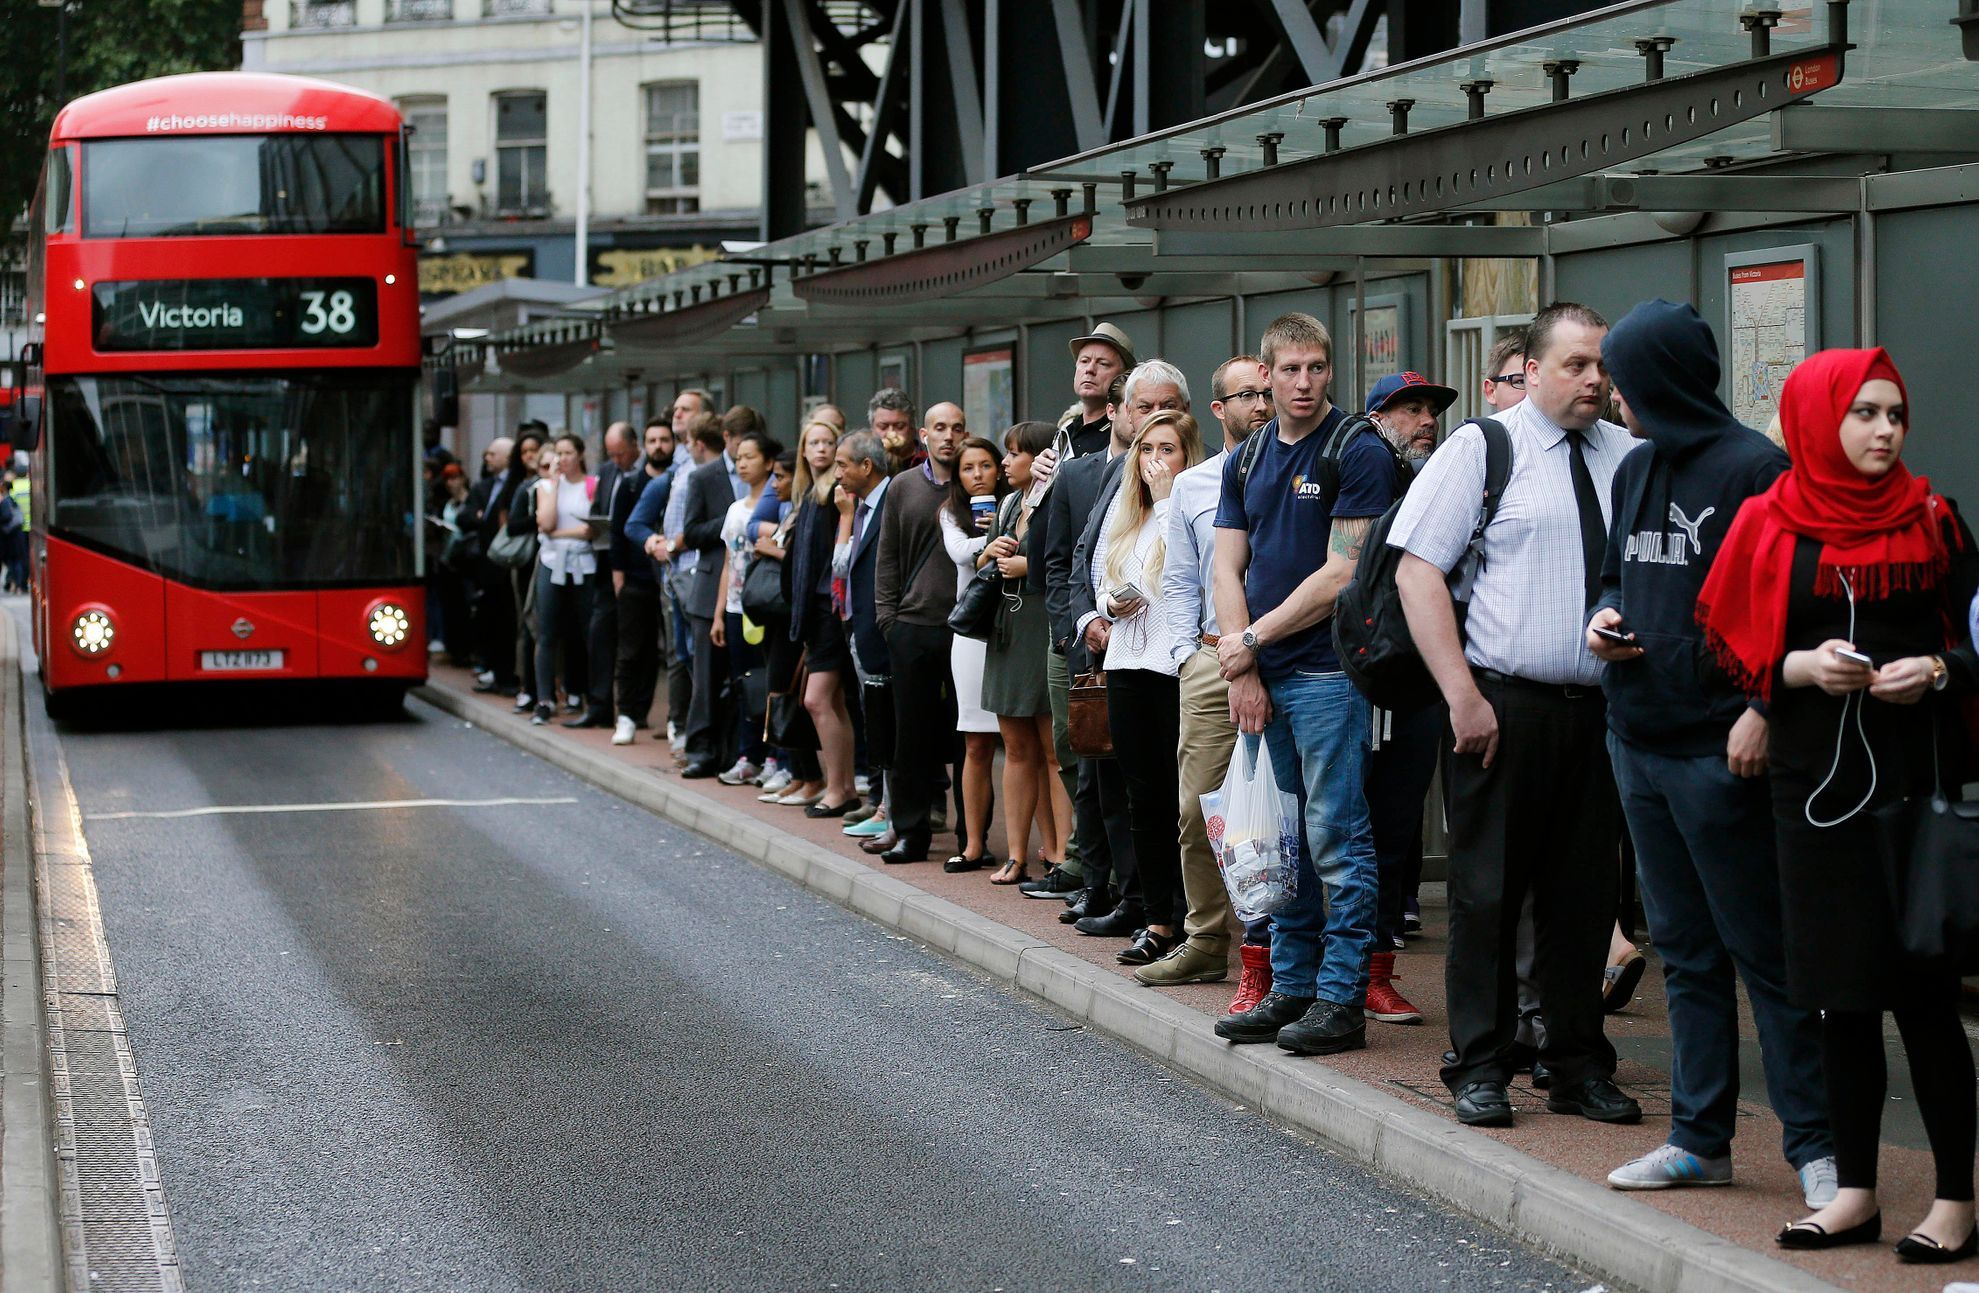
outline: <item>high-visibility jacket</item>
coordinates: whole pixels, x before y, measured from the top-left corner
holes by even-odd
[[[10,483],[9,492],[20,512],[24,531],[30,527],[30,480],[25,476],[20,476]]]

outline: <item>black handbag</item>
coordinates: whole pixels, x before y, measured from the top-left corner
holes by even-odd
[[[757,624],[788,623],[791,608],[783,590],[782,559],[758,556],[750,565],[743,581],[741,599],[744,614]]]
[[[798,666],[784,689],[769,696],[765,728],[766,743],[773,747],[786,750],[817,750],[821,746],[814,724],[804,703],[804,694],[809,675],[807,657],[801,654]]]
[[[993,635],[997,623],[1001,586],[1004,581],[996,563],[992,562],[978,570],[957,596],[956,603],[947,620],[948,627],[959,636],[986,641]]]
[[[1938,723],[1934,707],[1932,730],[1934,777],[1931,795],[1911,797],[1875,810],[1887,853],[1884,859],[1900,946],[1911,956],[1925,960],[1951,959],[1963,973],[1979,958],[1979,802],[1950,802],[1944,795],[1938,769]]]

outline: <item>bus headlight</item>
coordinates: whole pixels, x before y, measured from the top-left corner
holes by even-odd
[[[403,646],[410,636],[411,626],[408,614],[404,608],[392,602],[380,602],[372,606],[368,615],[367,626],[370,636],[383,649],[394,650]]]
[[[72,623],[72,643],[79,654],[89,658],[101,657],[111,649],[116,637],[116,628],[109,615],[101,609],[91,608],[78,615]]]

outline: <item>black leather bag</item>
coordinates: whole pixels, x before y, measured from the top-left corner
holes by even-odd
[[[779,749],[812,751],[820,748],[819,739],[803,699],[809,674],[807,656],[800,656],[798,667],[783,689],[769,696],[765,728],[766,743]]]
[[[757,624],[788,623],[790,614],[789,601],[784,595],[782,573],[783,563],[780,559],[758,556],[751,563],[743,581],[741,600],[744,613]]]
[[[993,635],[997,622],[1003,579],[996,564],[992,562],[978,570],[957,596],[956,603],[947,620],[948,627],[959,636],[986,641]]]
[[[1949,959],[1963,972],[1971,972],[1979,958],[1979,802],[1949,802],[1941,790],[1942,781],[1935,775],[1932,795],[1911,797],[1875,810],[1886,850],[1885,867],[1900,944],[1910,956],[1928,960]],[[1939,723],[1933,710],[1934,773]]]

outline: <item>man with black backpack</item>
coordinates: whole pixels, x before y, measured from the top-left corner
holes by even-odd
[[[1341,670],[1327,622],[1341,588],[1351,579],[1369,526],[1391,504],[1395,490],[1392,453],[1379,436],[1357,434],[1332,457],[1327,450],[1346,415],[1328,399],[1332,342],[1323,324],[1296,312],[1276,319],[1264,332],[1260,350],[1278,415],[1227,461],[1217,520],[1214,584],[1220,672],[1230,684],[1230,714],[1243,733],[1263,735],[1279,785],[1298,793],[1304,832],[1296,899],[1271,919],[1273,988],[1252,1010],[1217,1021],[1215,1033],[1233,1042],[1274,1042],[1298,1054],[1328,1054],[1365,1046],[1364,1006],[1377,896],[1377,873],[1363,780],[1370,739],[1370,707]]]

